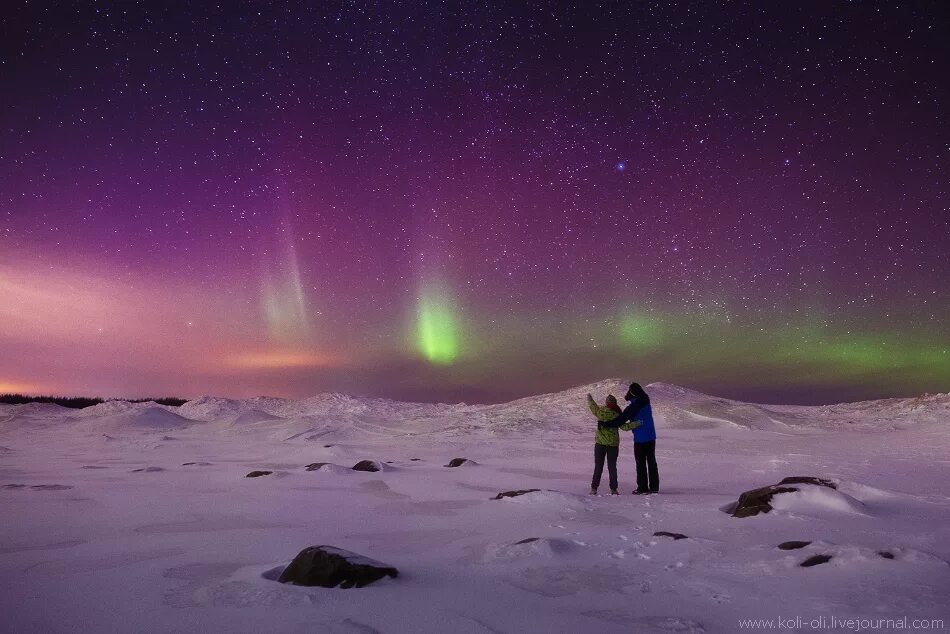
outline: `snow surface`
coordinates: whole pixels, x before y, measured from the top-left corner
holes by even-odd
[[[942,618],[950,626],[950,394],[815,407],[739,403],[663,383],[648,386],[656,411],[662,494],[634,497],[633,447],[626,433],[620,459],[621,496],[588,496],[595,422],[584,404],[585,393],[624,395],[625,382],[609,381],[498,405],[414,404],[327,394],[304,400],[200,398],[178,407],[111,402],[78,411],[44,403],[0,407],[0,626],[2,632],[734,632],[743,618]],[[273,580],[300,549],[325,543],[396,566],[400,577],[349,590],[285,586]],[[772,513],[738,520],[723,512],[741,493],[797,474],[835,480],[838,490],[803,484],[798,492],[777,495]],[[385,465],[377,474],[349,469],[364,458]],[[799,563],[816,554],[832,555],[830,562],[805,569]],[[793,539],[813,542],[801,550],[779,550],[776,545]],[[492,499],[499,491],[541,489],[515,498]],[[461,468],[444,467],[456,456],[476,461]],[[653,536],[656,531],[684,533],[688,540]],[[273,471],[271,475],[246,479],[251,470]],[[304,468],[315,461],[329,464],[313,472]]]

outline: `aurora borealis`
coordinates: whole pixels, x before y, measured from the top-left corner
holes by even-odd
[[[616,375],[641,382],[667,381],[730,397],[770,402],[819,403],[950,390],[950,108],[948,15],[941,4],[717,3],[315,3],[309,7],[278,3],[15,3],[3,14],[0,69],[0,391],[123,396],[210,394],[304,396],[329,391],[427,401],[495,401],[562,389]]]

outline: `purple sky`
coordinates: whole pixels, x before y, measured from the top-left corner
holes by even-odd
[[[950,168],[948,16],[940,3],[869,4],[809,3],[538,3],[516,10],[503,3],[315,3],[312,9],[265,2],[170,6],[166,3],[60,3],[53,8],[15,1],[0,25],[0,390],[117,396],[222,394],[303,396],[330,390],[417,400],[497,401],[615,376],[648,383],[659,379],[742,399],[810,403],[950,390]]]

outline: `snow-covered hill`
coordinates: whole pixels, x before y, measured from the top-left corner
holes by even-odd
[[[71,410],[54,405],[38,404],[8,406],[0,411],[0,429],[15,423],[49,426],[51,420],[81,421],[80,429],[96,430],[95,420],[100,418],[102,430],[121,431],[123,426],[162,429],[181,428],[191,422],[223,424],[249,432],[260,431],[277,438],[297,438],[334,428],[351,428],[355,434],[473,434],[484,432],[492,436],[527,433],[555,433],[588,432],[592,420],[585,401],[589,392],[601,403],[610,392],[622,400],[628,384],[620,379],[609,379],[559,392],[528,397],[497,405],[411,403],[375,398],[360,398],[338,393],[327,393],[300,400],[265,397],[234,399],[207,396],[194,399],[179,407],[112,401],[81,410]],[[672,384],[656,383],[645,386],[652,400],[658,428],[695,430],[716,429],[743,429],[794,433],[800,431],[858,429],[890,430],[923,424],[944,426],[950,418],[950,394],[926,395],[914,398],[881,400],[823,406],[791,406],[752,404],[709,395]],[[174,416],[163,416],[163,409]]]

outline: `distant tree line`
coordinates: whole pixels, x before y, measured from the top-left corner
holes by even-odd
[[[108,399],[83,397],[35,396],[9,394],[0,394],[0,404],[11,404],[16,405],[30,403],[50,403],[69,408],[80,409],[100,404],[109,401],[119,401],[133,403],[153,402],[157,404],[176,407],[183,405],[188,400],[173,397],[132,399]]]

